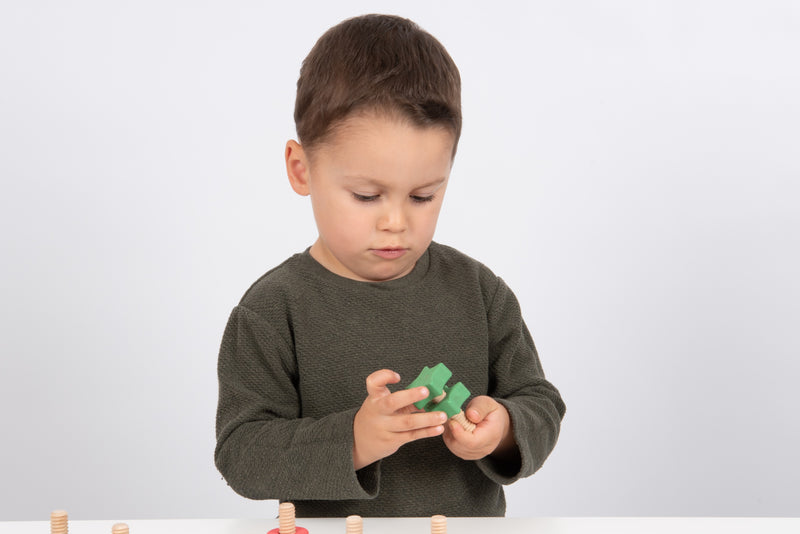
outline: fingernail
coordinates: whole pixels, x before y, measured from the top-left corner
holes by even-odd
[[[444,422],[447,421],[447,415],[445,412],[441,412],[440,417],[440,421]]]
[[[425,396],[425,397],[429,396],[429,392],[428,392],[427,388],[423,387],[420,390],[420,394]]]

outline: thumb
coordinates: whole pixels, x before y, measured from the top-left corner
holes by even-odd
[[[465,410],[465,414],[470,421],[477,424],[483,421],[489,414],[497,409],[498,403],[490,397],[486,396],[479,396],[472,399]]]
[[[367,393],[369,396],[380,397],[388,396],[391,393],[386,385],[400,382],[400,375],[393,371],[388,369],[383,369],[374,372],[367,377],[366,384]]]

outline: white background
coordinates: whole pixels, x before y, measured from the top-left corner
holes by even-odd
[[[227,487],[213,465],[217,348],[228,314],[251,281],[316,238],[310,205],[288,187],[282,159],[285,140],[293,136],[294,89],[300,63],[321,32],[344,18],[371,11],[407,15],[440,39],[460,67],[463,81],[464,131],[436,238],[486,263],[516,291],[548,374],[569,404],[559,444],[541,472],[508,488],[509,516],[585,515],[800,515],[800,388],[800,283],[800,4],[791,1],[435,2],[98,1],[5,1],[0,4],[0,378],[0,520],[46,519],[53,508],[66,508],[74,519],[274,516],[276,504],[244,500]]]

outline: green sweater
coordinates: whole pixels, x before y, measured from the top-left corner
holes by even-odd
[[[250,499],[280,499],[294,502],[298,516],[366,516],[503,516],[506,508],[502,486],[535,473],[555,446],[565,408],[557,389],[546,381],[531,336],[523,321],[516,298],[503,281],[482,264],[449,247],[434,243],[404,278],[379,283],[359,282],[334,275],[314,260],[306,249],[265,274],[250,288],[232,312],[222,339],[218,363],[219,389],[215,462],[232,489]],[[365,379],[371,372],[388,367],[402,376],[401,388],[409,384],[424,366],[444,362],[453,373],[452,382],[462,381],[474,395],[490,395],[508,408],[520,454],[516,465],[501,465],[491,460],[465,461],[450,453],[440,436],[411,442],[389,457],[355,472],[352,462],[353,418],[366,396]]]

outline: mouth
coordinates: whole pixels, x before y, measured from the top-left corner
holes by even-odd
[[[371,249],[372,253],[384,259],[395,259],[400,257],[404,255],[409,249],[398,247],[387,247],[385,248]]]

